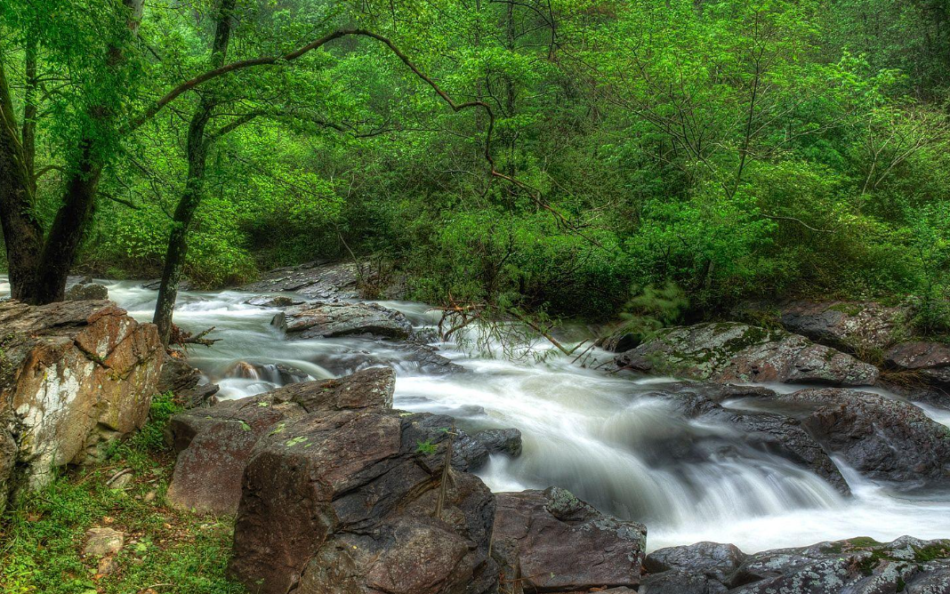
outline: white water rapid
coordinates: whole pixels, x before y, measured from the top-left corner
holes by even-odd
[[[193,332],[214,326],[221,341],[210,348],[194,348],[190,361],[221,387],[220,398],[236,398],[271,390],[283,381],[276,364],[285,364],[316,378],[333,377],[365,364],[367,352],[394,365],[397,371],[396,408],[452,414],[465,429],[516,427],[523,432],[524,454],[515,460],[496,457],[479,474],[494,491],[518,490],[556,485],[566,488],[605,511],[647,524],[649,549],[706,540],[733,543],[748,552],[861,536],[888,541],[905,534],[927,539],[950,537],[950,492],[921,499],[900,496],[865,480],[839,464],[854,493],[850,498],[841,497],[826,481],[782,458],[748,447],[730,427],[687,421],[663,399],[648,396],[649,392],[662,391],[666,378],[635,381],[571,365],[570,358],[552,355],[541,361],[514,362],[466,354],[453,344],[440,344],[441,353],[466,369],[465,373],[429,376],[395,344],[363,338],[287,340],[269,323],[277,311],[243,304],[250,294],[228,291],[213,293],[181,293],[175,315],[176,323]],[[138,282],[106,282],[111,297],[139,320],[150,321],[157,292],[141,288]],[[420,328],[436,321],[422,304],[386,302],[386,306],[400,310]],[[241,361],[265,367],[259,372],[228,373]],[[927,408],[929,416],[950,425],[950,411]]]

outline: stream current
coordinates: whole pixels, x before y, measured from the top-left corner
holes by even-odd
[[[517,459],[494,457],[478,474],[493,491],[516,491],[553,485],[564,487],[606,512],[647,524],[649,549],[705,541],[734,543],[746,552],[810,545],[820,541],[868,536],[885,542],[906,534],[925,539],[950,537],[950,493],[913,497],[896,493],[862,478],[836,460],[853,492],[852,497],[844,497],[816,475],[787,460],[747,446],[731,427],[686,419],[663,398],[650,397],[674,379],[659,377],[636,380],[581,368],[565,356],[530,357],[517,361],[477,354],[452,343],[439,344],[440,353],[466,369],[464,373],[434,375],[412,361],[396,343],[364,338],[286,340],[270,322],[278,310],[244,304],[252,294],[234,291],[182,293],[179,298],[174,320],[186,330],[199,331],[214,326],[217,345],[192,349],[189,361],[221,387],[218,399],[240,398],[274,389],[282,382],[276,364],[290,365],[316,379],[340,376],[366,364],[367,354],[396,368],[395,407],[406,411],[450,414],[466,429],[515,427],[523,433],[523,454]],[[151,320],[157,292],[141,288],[141,283],[105,281],[111,298],[141,322]],[[381,302],[404,313],[418,329],[436,324],[438,316],[421,303]],[[235,364],[243,361],[257,366],[257,377],[230,377]],[[921,406],[929,416],[950,427],[950,411]],[[544,341],[523,346],[536,355],[551,346]],[[8,295],[9,286],[3,281],[0,292]],[[768,387],[789,391],[795,387]]]

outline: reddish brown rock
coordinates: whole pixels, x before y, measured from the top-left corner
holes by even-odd
[[[243,493],[236,524],[231,574],[252,590],[265,594],[314,594],[386,592],[392,594],[479,594],[493,591],[498,573],[488,554],[494,504],[491,494],[477,477],[444,468],[451,433],[430,423],[431,417],[377,409],[312,415],[287,426],[282,434],[266,436],[259,442],[245,472]]]
[[[892,348],[885,355],[885,363],[890,367],[897,370],[913,372],[926,383],[945,388],[950,388],[950,346],[940,343],[918,341],[903,343]]]
[[[640,583],[641,567],[645,555],[646,529],[640,524],[622,521],[601,513],[563,489],[552,487],[545,491],[530,491],[498,494],[492,546],[493,554],[501,563],[503,570],[502,583],[522,588],[524,592],[553,592],[578,591],[585,592],[604,587],[637,589]]]
[[[280,435],[288,424],[311,413],[391,407],[395,376],[391,368],[372,368],[341,379],[298,383],[265,394],[233,401],[226,401],[212,407],[191,410],[173,417],[169,425],[166,437],[179,454],[168,494],[169,501],[177,507],[212,514],[232,514],[236,512],[241,493],[241,477],[254,446],[261,437],[268,434]]]
[[[139,324],[109,301],[74,301],[34,307],[15,301],[0,302],[0,339],[4,361],[0,368],[0,414],[7,437],[16,436],[16,462],[24,467],[23,475],[30,487],[39,487],[49,481],[51,469],[68,464],[78,464],[97,457],[102,443],[140,428],[145,422],[162,367],[163,353],[155,327],[150,324]],[[0,471],[0,491],[8,492],[13,485],[5,484]]]

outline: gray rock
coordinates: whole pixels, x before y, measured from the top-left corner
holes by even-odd
[[[873,302],[839,301],[813,302],[797,301],[779,306],[779,315],[782,326],[791,332],[803,335],[815,342],[850,352],[880,351],[891,346],[896,339],[911,333],[908,322],[910,314],[907,308],[898,306],[892,307]]]
[[[921,409],[906,402],[863,391],[827,388],[800,391],[778,397],[781,401],[811,408],[813,412],[802,419],[802,426],[829,451],[843,458],[847,464],[871,479],[893,482],[898,489],[909,490],[937,483],[945,483],[950,477],[950,429],[930,419]]]
[[[941,343],[917,341],[899,344],[888,351],[885,355],[885,364],[892,369],[912,373],[926,384],[946,389],[950,387],[950,346]]]
[[[93,300],[108,300],[108,289],[103,285],[90,282],[82,282],[72,286],[66,293],[65,298],[70,301]]]
[[[507,429],[491,429],[476,432],[471,435],[472,439],[482,444],[489,454],[503,454],[512,457],[517,457],[521,455],[522,451],[522,434],[518,429],[511,428]]]
[[[111,528],[93,528],[86,532],[86,542],[83,549],[83,555],[98,558],[117,553],[121,549],[124,544],[124,534]]]
[[[780,330],[767,330],[737,323],[709,323],[692,326],[668,328],[638,347],[617,356],[614,360],[620,368],[655,374],[667,374],[726,383],[733,382],[763,382],[808,383],[839,385],[872,385],[878,377],[877,368],[831,348],[815,344],[803,337]]]
[[[768,551],[746,556],[733,546],[705,543],[659,550],[649,555],[644,564],[648,573],[640,589],[641,594],[695,594],[716,593],[743,594],[878,594],[903,592],[937,594],[950,594],[950,541],[922,541],[906,536],[887,544],[878,543],[869,538],[857,538],[845,541],[821,543],[805,548]]]
[[[286,296],[258,296],[247,300],[243,303],[259,307],[268,308],[283,308],[305,304],[304,300]]]
[[[301,306],[289,309],[276,315],[271,323],[293,338],[337,337],[355,335],[373,335],[387,338],[402,339],[408,338],[412,332],[412,325],[401,313],[370,303],[325,303]]]
[[[276,269],[263,275],[260,281],[239,287],[240,290],[250,292],[280,292],[293,291],[307,298],[322,299],[354,299],[359,297],[359,273],[357,265],[353,263],[328,263],[324,261],[316,261],[296,266]]]

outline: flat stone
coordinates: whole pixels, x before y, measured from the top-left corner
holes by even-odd
[[[117,553],[124,546],[124,535],[120,532],[111,528],[93,528],[86,532],[86,541],[83,550],[83,555],[91,557],[99,558]]]

